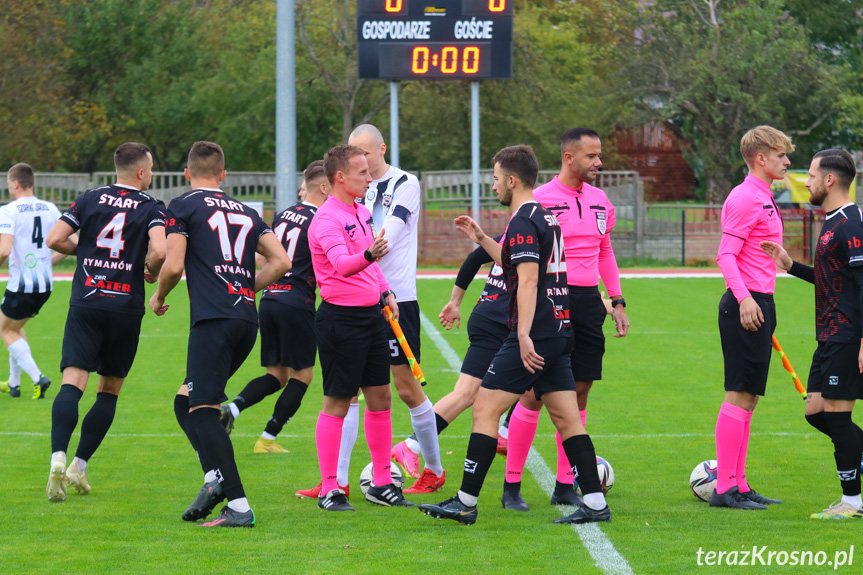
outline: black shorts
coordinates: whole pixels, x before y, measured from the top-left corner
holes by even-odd
[[[492,361],[510,332],[508,327],[481,314],[472,313],[469,317],[467,327],[470,344],[465,356],[461,369],[461,373],[480,379],[484,377]]]
[[[257,335],[257,326],[253,323],[243,320],[242,319],[210,319],[199,321],[190,329],[187,354],[186,383],[189,388],[189,406],[217,405],[229,400],[224,391],[228,381],[244,362],[254,346]]]
[[[48,300],[51,294],[50,290],[43,293],[26,293],[12,292],[7,290],[0,302],[0,311],[7,317],[14,320],[22,320],[36,316],[42,307]]]
[[[398,302],[399,314],[398,322],[415,359],[420,362],[420,310],[417,301]],[[409,364],[408,360],[404,352],[388,322],[386,322],[386,326],[390,355],[390,365],[402,365]]]
[[[315,315],[313,311],[265,299],[259,302],[259,318],[261,341],[261,365],[265,367],[279,365],[296,370],[300,370],[315,366],[317,351],[315,328]]]
[[[505,340],[489,367],[482,381],[482,387],[489,389],[498,389],[519,395],[532,388],[537,399],[545,392],[575,390],[575,381],[572,374],[569,356],[572,350],[572,339],[563,337],[533,340],[535,351],[545,360],[544,368],[532,374],[525,368],[521,358],[517,336],[513,334]]]
[[[755,292],[751,292],[753,298],[760,308],[764,317],[764,321],[759,329],[753,332],[744,329],[740,322],[739,305],[731,290],[727,290],[720,300],[718,323],[724,361],[725,391],[741,391],[760,396],[765,395],[768,373],[772,350],[772,336],[776,327],[776,312],[772,295]]]
[[[136,354],[143,316],[77,306],[69,306],[62,345],[61,372],[67,367],[75,367],[107,377],[125,378],[130,370]]]
[[[858,355],[861,343],[819,342],[813,357],[807,385],[807,393],[821,393],[823,398],[849,400],[863,399],[863,374],[859,373],[858,362]]]
[[[597,287],[570,286],[569,290],[570,310],[573,338],[573,349],[571,357],[571,367],[574,379],[578,381],[596,381],[602,379],[602,362],[605,350],[605,337],[603,331],[603,324],[607,315],[607,311]]]
[[[381,314],[381,306],[359,307],[337,306],[324,301],[319,305],[315,319],[315,323],[325,396],[350,397],[357,395],[359,388],[390,385],[390,365],[387,338],[386,323]]]

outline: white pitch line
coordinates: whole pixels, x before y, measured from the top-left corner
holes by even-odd
[[[589,524],[581,525],[573,524],[572,527],[579,536],[584,546],[594,560],[597,567],[604,573],[610,575],[634,575],[627,560],[616,550],[610,540],[601,530],[597,524]],[[549,497],[553,494],[555,482],[555,476],[549,468],[542,456],[531,446],[526,465]],[[458,369],[461,363],[455,351],[440,334],[435,326],[421,311],[420,318],[422,327],[433,341],[451,368]],[[573,512],[572,507],[562,506],[557,506],[564,516]]]

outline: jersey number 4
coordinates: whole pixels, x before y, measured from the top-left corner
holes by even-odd
[[[41,216],[36,216],[33,221],[33,226],[32,235],[31,239],[32,243],[36,245],[37,249],[41,249],[43,244],[43,234]]]
[[[104,248],[110,250],[110,258],[116,259],[120,257],[120,253],[124,248],[125,242],[123,239],[123,229],[125,224],[126,212],[117,212],[111,220],[100,232],[97,237],[96,242],[97,247]]]
[[[215,211],[208,221],[211,228],[218,233],[220,245],[224,261],[233,261],[234,259],[241,264],[244,253],[246,239],[253,226],[253,222],[252,218],[246,215],[232,212],[227,213],[220,211]],[[228,224],[240,227],[232,249],[228,229]]]
[[[557,234],[554,234],[554,240],[552,248],[552,252],[547,263],[547,274],[555,274],[558,282],[560,279],[559,273],[566,272],[566,265],[564,253],[564,243],[559,239]]]

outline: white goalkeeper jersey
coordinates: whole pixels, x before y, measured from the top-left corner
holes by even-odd
[[[418,222],[420,207],[420,186],[417,177],[391,165],[387,172],[379,179],[372,182],[369,186],[364,203],[372,215],[376,235],[382,229],[386,230],[385,237],[388,241],[389,253],[380,260],[379,265],[387,281],[396,295],[397,301],[415,301],[417,297],[416,279],[418,240]]]
[[[31,196],[27,196],[0,207],[0,234],[14,235],[11,253],[8,260],[10,278],[6,288],[8,291],[23,293],[43,293],[51,291],[53,286],[52,275],[51,251],[44,242],[49,232],[61,215],[58,209],[53,203]]]

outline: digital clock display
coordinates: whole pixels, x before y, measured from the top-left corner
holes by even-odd
[[[512,78],[512,0],[358,0],[357,11],[358,41],[358,76],[363,79],[465,79]]]

